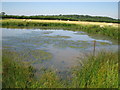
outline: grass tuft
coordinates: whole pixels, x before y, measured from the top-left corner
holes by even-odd
[[[81,70],[79,67],[78,69],[74,71],[73,76],[74,76],[72,80],[72,84],[73,86],[71,87],[78,88],[118,88],[118,57],[117,53],[107,52],[102,52],[98,53],[94,58],[91,54],[87,60],[85,60],[84,65]]]

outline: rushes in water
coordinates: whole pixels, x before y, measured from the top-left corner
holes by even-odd
[[[72,81],[72,85],[74,85],[71,87],[82,88],[118,88],[118,57],[117,53],[106,52],[102,52],[100,53],[94,57],[92,55],[86,60],[88,61],[84,60],[86,61],[84,67],[83,65],[82,69],[78,68],[78,69],[74,71],[73,76],[74,76]]]

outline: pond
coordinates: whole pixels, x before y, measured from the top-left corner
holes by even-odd
[[[117,51],[118,47],[119,46],[110,40],[104,40],[101,38],[99,38],[95,39],[95,38],[88,35],[87,33],[79,31],[80,32],[76,31],[60,30],[53,30],[47,29],[49,30],[35,29],[12,29],[2,28],[2,44],[3,49],[10,49],[11,51],[15,51],[19,53],[24,61],[26,61],[31,62],[32,66],[36,68],[38,70],[42,69],[43,67],[46,68],[53,68],[59,71],[63,72],[68,70],[72,67],[76,66],[78,64],[79,60],[85,57],[85,54],[90,53],[94,52],[93,51],[94,40],[96,40],[96,52],[103,49],[106,50]]]

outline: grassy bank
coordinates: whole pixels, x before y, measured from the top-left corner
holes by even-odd
[[[89,56],[85,61],[83,66],[82,68],[82,70],[79,66],[76,71],[76,68],[73,74],[74,78],[73,76],[72,86],[73,85],[72,87],[83,88],[118,88],[118,57],[117,53],[107,52],[100,52],[97,56],[93,57],[94,56]]]
[[[83,65],[82,68],[78,66],[78,67],[70,71],[73,73],[71,78],[70,79],[65,81],[60,79],[60,78],[56,73],[55,71],[48,70],[44,70],[44,72],[41,76],[40,74],[40,80],[36,80],[34,76],[35,70],[28,64],[21,62],[19,62],[17,54],[9,51],[4,50],[3,53],[2,60],[3,58],[3,87],[6,88],[65,88],[63,87],[70,88],[118,88],[118,57],[117,53],[107,52],[101,52],[97,55],[94,58],[91,54],[88,58],[84,60],[86,62],[79,63]]]
[[[59,29],[63,29],[75,31],[82,31],[92,34],[98,34],[108,36],[114,39],[118,39],[118,28],[115,24],[115,26],[113,25],[109,25],[111,26],[104,24],[105,25],[96,24],[92,25],[94,24],[81,23],[71,22],[73,21],[69,22],[65,21],[66,22],[62,21],[63,22],[55,21],[48,21],[50,20],[46,21],[42,21],[36,20],[38,21],[34,20],[28,21],[29,20],[25,21],[24,21],[21,19],[22,20],[14,19],[6,19],[2,20],[2,27],[5,28],[44,28]]]
[[[61,84],[60,80],[54,71],[48,70],[44,70],[44,74],[40,75],[40,80],[37,80],[35,76],[34,75],[36,71],[30,64],[30,63],[23,61],[22,60],[22,59],[18,53],[16,52],[11,51],[4,49],[3,51],[2,60],[3,64],[3,68],[2,87],[5,88],[38,88],[53,87],[62,87],[62,82]]]
[[[7,50],[3,50],[2,61],[3,67],[2,82],[2,87],[5,88],[21,88],[21,87],[23,88],[30,87],[32,83],[30,82],[34,82],[33,77],[34,76],[33,71],[34,71],[32,67],[28,64],[24,62],[21,62],[21,58],[19,56],[16,52],[12,52]]]

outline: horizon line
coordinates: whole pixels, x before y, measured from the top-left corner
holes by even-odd
[[[110,16],[105,16],[99,15],[95,15],[83,14],[41,14],[29,15],[24,15],[12,14],[5,14],[7,15],[20,16],[48,16],[61,15],[81,15],[86,16],[99,17],[106,17],[114,19],[120,19],[118,18],[114,18]],[[3,10],[2,12],[4,12]]]

